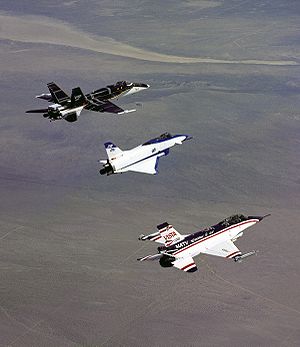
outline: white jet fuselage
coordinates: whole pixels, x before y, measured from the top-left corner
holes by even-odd
[[[109,161],[115,173],[120,173],[130,171],[132,166],[143,162],[152,158],[158,158],[164,156],[168,154],[168,149],[178,144],[180,144],[187,139],[187,135],[179,135],[169,139],[163,140],[163,141],[151,144],[144,144],[130,150],[123,151],[121,155],[115,158],[112,157]]]
[[[260,221],[257,219],[251,219],[246,221],[245,221],[235,225],[229,226],[212,235],[209,235],[209,231],[207,232],[207,236],[203,237],[198,240],[196,234],[194,239],[192,239],[192,243],[183,248],[179,247],[177,251],[172,252],[172,255],[176,257],[187,257],[189,256],[194,257],[202,253],[208,253],[206,252],[208,249],[212,249],[216,246],[227,241],[236,239],[242,236],[244,230],[254,225]]]

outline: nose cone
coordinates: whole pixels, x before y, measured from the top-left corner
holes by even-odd
[[[183,141],[191,140],[193,137],[189,135],[182,135],[185,136],[185,137]]]
[[[138,92],[143,91],[149,88],[150,86],[150,85],[142,83],[130,83],[126,85],[130,88],[122,95],[130,95]]]
[[[175,142],[173,143],[178,144],[179,144],[179,145],[183,143],[185,141],[192,139],[192,136],[184,134],[177,134],[179,135],[174,135],[173,138]]]
[[[150,85],[149,84],[139,83],[133,83],[133,86],[137,88],[141,88],[142,91],[142,89],[146,89],[150,88]]]
[[[259,221],[259,222],[263,220],[265,218],[271,215],[272,214],[268,214],[264,216],[248,216],[249,219],[258,219]]]

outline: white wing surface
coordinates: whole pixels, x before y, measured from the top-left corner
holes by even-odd
[[[158,159],[157,155],[152,157],[135,164],[128,167],[128,171],[132,171],[142,173],[152,174],[156,174],[157,173],[156,169],[157,167]]]
[[[232,258],[236,256],[241,254],[240,250],[237,248],[231,240],[227,240],[227,241],[218,244],[210,248],[206,248],[203,252],[203,249],[201,253],[203,253],[216,256],[227,258]]]
[[[174,267],[186,272],[193,272],[197,271],[197,266],[194,261],[192,257],[188,256],[189,257],[179,258],[173,262]]]

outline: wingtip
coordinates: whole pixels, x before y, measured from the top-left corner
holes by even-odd
[[[192,273],[198,270],[197,266],[196,266],[192,268],[186,271],[186,272],[191,273]]]

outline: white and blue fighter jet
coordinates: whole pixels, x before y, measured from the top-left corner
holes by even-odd
[[[193,258],[201,253],[232,259],[236,262],[240,262],[245,258],[254,254],[258,251],[251,251],[244,254],[235,246],[234,242],[243,235],[243,231],[259,222],[269,215],[263,216],[245,216],[241,214],[228,217],[217,224],[203,230],[187,235],[182,235],[173,228],[174,227],[166,222],[157,226],[158,231],[149,235],[140,235],[138,240],[150,240],[162,244],[163,246],[158,247],[158,253],[154,255],[150,255],[136,259],[142,261],[150,261],[159,260],[161,267],[174,267],[187,272],[194,272],[198,269]]]
[[[157,174],[158,161],[160,157],[168,155],[171,147],[182,144],[183,142],[192,138],[190,135],[172,135],[169,133],[165,133],[157,137],[150,140],[130,150],[123,151],[111,142],[106,142],[104,145],[109,159],[99,161],[104,164],[104,167],[99,171],[101,175],[108,175],[127,172],[128,171],[151,174]]]

